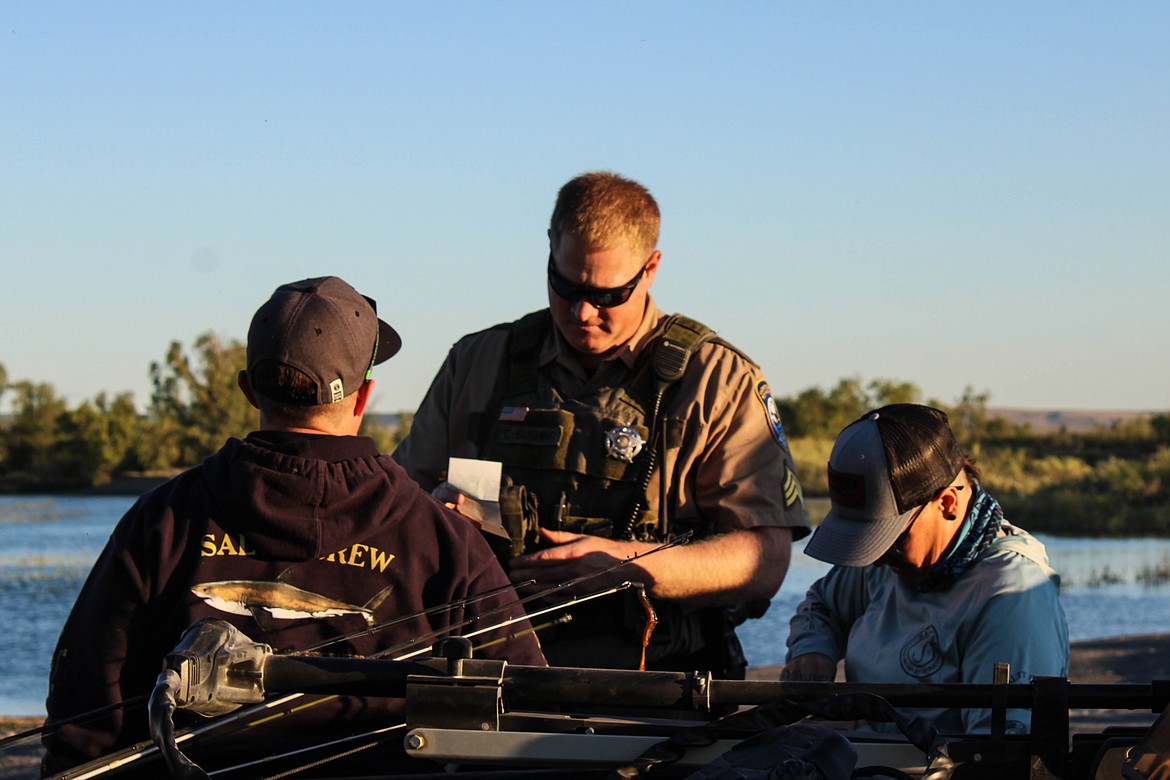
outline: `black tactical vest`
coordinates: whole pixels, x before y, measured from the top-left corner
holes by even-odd
[[[615,538],[662,541],[675,531],[660,518],[658,497],[646,496],[646,485],[668,450],[680,447],[684,421],[664,419],[658,410],[671,383],[681,377],[691,354],[715,333],[707,327],[681,315],[671,315],[655,333],[652,343],[640,354],[632,379],[626,387],[592,389],[574,398],[565,397],[538,376],[540,345],[553,324],[547,308],[502,327],[509,329],[508,362],[496,391],[496,419],[472,421],[483,459],[502,461],[505,486],[501,489],[501,511],[513,541],[513,555],[535,545],[536,526]]]

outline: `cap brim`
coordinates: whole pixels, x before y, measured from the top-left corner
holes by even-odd
[[[401,337],[391,326],[379,318],[378,320],[379,332],[377,349],[372,364],[380,364],[395,355],[400,349],[402,345]]]
[[[842,516],[831,508],[806,545],[804,551],[809,556],[831,564],[849,567],[862,567],[874,563],[889,549],[901,533],[915,510],[910,510],[898,516],[882,520],[853,520]]]

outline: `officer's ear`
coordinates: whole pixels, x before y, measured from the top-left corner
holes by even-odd
[[[660,250],[655,249],[651,254],[646,264],[644,274],[647,289],[652,285],[661,259],[662,254]]]

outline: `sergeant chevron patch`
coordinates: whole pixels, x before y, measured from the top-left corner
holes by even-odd
[[[803,492],[802,487],[795,473],[785,464],[785,471],[784,489],[785,505],[787,509],[799,502],[802,506],[804,505]]]

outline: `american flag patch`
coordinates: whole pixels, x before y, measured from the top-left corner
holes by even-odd
[[[499,418],[500,421],[523,422],[529,410],[529,407],[514,407],[506,406],[502,408]]]

